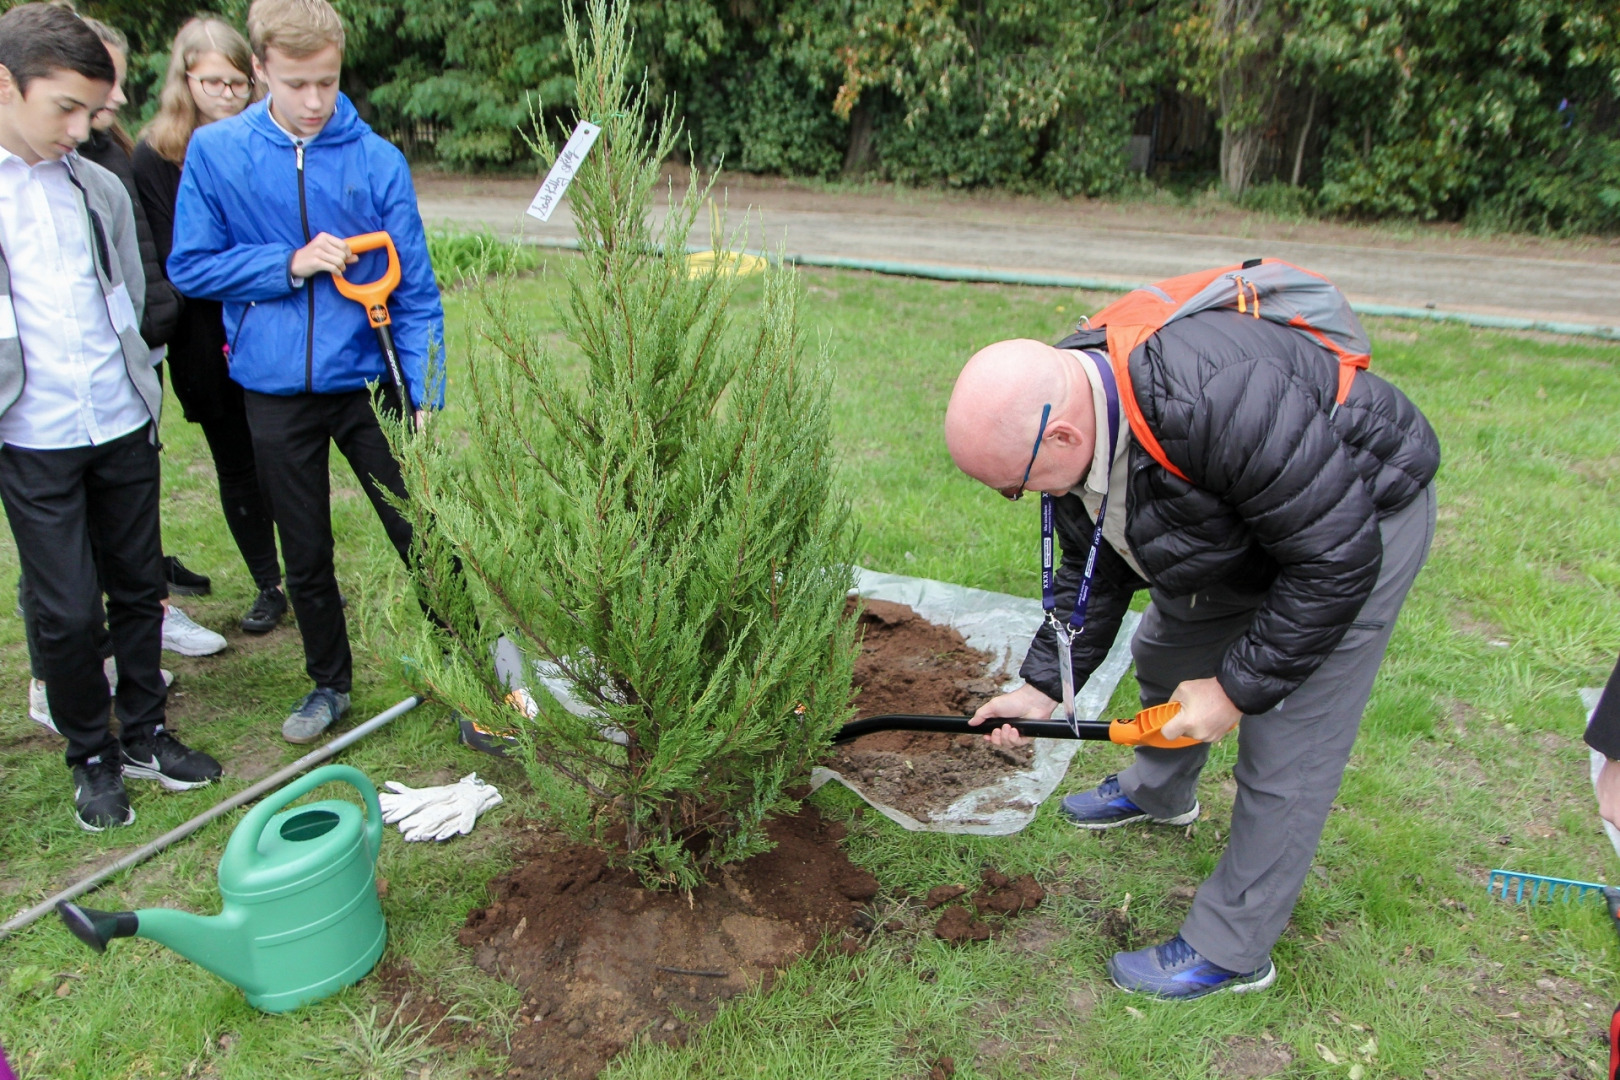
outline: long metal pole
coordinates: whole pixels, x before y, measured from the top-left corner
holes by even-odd
[[[53,910],[58,902],[74,899],[90,891],[118,873],[135,866],[213,821],[279,787],[311,767],[324,761],[421,704],[422,697],[412,696],[300,758],[272,775],[224,800],[208,810],[0,925],[0,941]]]

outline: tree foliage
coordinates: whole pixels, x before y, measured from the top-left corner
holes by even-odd
[[[698,164],[821,178],[863,175],[915,184],[1106,194],[1136,184],[1128,164],[1128,137],[1151,138],[1166,102],[1207,104],[1220,152],[1160,161],[1151,178],[1196,186],[1214,180],[1235,196],[1265,182],[1301,185],[1296,203],[1339,216],[1458,220],[1549,231],[1620,230],[1620,8],[1604,0],[625,0],[638,32],[630,65],[646,72],[652,111],[681,117]],[[573,76],[563,36],[564,6],[577,11],[583,0],[335,0],[351,26],[345,86],[381,131],[410,134],[420,127],[439,160],[457,169],[527,165],[531,100],[544,102],[553,120],[574,101]],[[167,37],[192,8],[167,0],[82,0],[86,8],[130,32],[136,47],[131,82],[138,108],[161,73]],[[247,0],[215,0],[228,16],[240,18]]]
[[[720,262],[690,273],[685,243],[707,188],[692,184],[656,234],[646,221],[663,162],[678,142],[678,124],[649,118],[646,97],[634,87],[625,9],[592,0],[586,39],[567,16],[561,41],[573,64],[578,114],[603,128],[569,193],[584,252],[559,317],[582,362],[572,365],[512,302],[505,276],[484,287],[460,396],[471,434],[464,440],[436,428],[396,439],[422,547],[416,577],[420,594],[445,625],[421,630],[413,671],[434,697],[495,729],[519,725],[531,778],[565,822],[621,856],[651,883],[691,888],[711,867],[763,850],[765,818],[794,805],[789,795],[848,715],[855,623],[844,616],[853,539],[848,503],[834,490],[829,425],[829,368],[804,356],[795,273],[780,265],[768,271],[760,310],[733,322],[732,282]],[[527,720],[512,707],[489,659],[498,632],[541,660],[591,715],[576,715],[542,692]]]

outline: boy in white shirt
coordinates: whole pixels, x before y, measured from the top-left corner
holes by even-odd
[[[111,60],[99,38],[72,11],[31,2],[0,15],[0,417],[0,496],[30,585],[51,715],[67,742],[78,823],[90,832],[135,821],[122,778],[156,779],[170,791],[198,787],[222,774],[217,760],[186,747],[165,728],[166,689],[159,669],[163,588],[156,430],[163,395],[138,328],[145,286],[129,196],[118,178],[75,153],[116,80]],[[103,589],[119,679],[115,702],[122,733],[110,733],[108,685],[96,645]]]

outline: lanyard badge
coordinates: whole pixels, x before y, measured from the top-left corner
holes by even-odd
[[[1072,642],[1083,631],[1097,559],[1103,538],[1103,529],[1108,501],[1108,492],[1101,500],[1086,561],[1077,593],[1075,604],[1065,626],[1056,615],[1054,497],[1047,493],[1041,493],[1041,521],[1042,599],[1046,622],[1051,626],[1057,642],[1065,719],[1078,738],[1079,726],[1076,712],[1072,651]],[[1116,450],[1120,420],[1120,403],[1114,375],[1108,362],[1093,359],[1105,391],[1108,428],[1108,454],[1106,460],[1111,471]]]

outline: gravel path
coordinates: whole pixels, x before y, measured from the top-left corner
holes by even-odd
[[[1083,276],[1131,285],[1261,256],[1281,257],[1329,276],[1356,301],[1533,318],[1620,327],[1620,241],[1553,241],[1530,238],[1475,239],[1449,227],[1363,227],[1315,222],[1289,224],[1222,207],[1194,208],[872,188],[829,192],[770,178],[732,177],[716,193],[733,229],[744,224],[748,249],[773,249],[784,243],[789,253]],[[548,238],[571,238],[576,234],[566,204],[545,225],[523,215],[538,181],[476,178],[422,172],[416,180],[424,220]],[[692,231],[693,244],[709,243],[709,221],[705,213]]]

